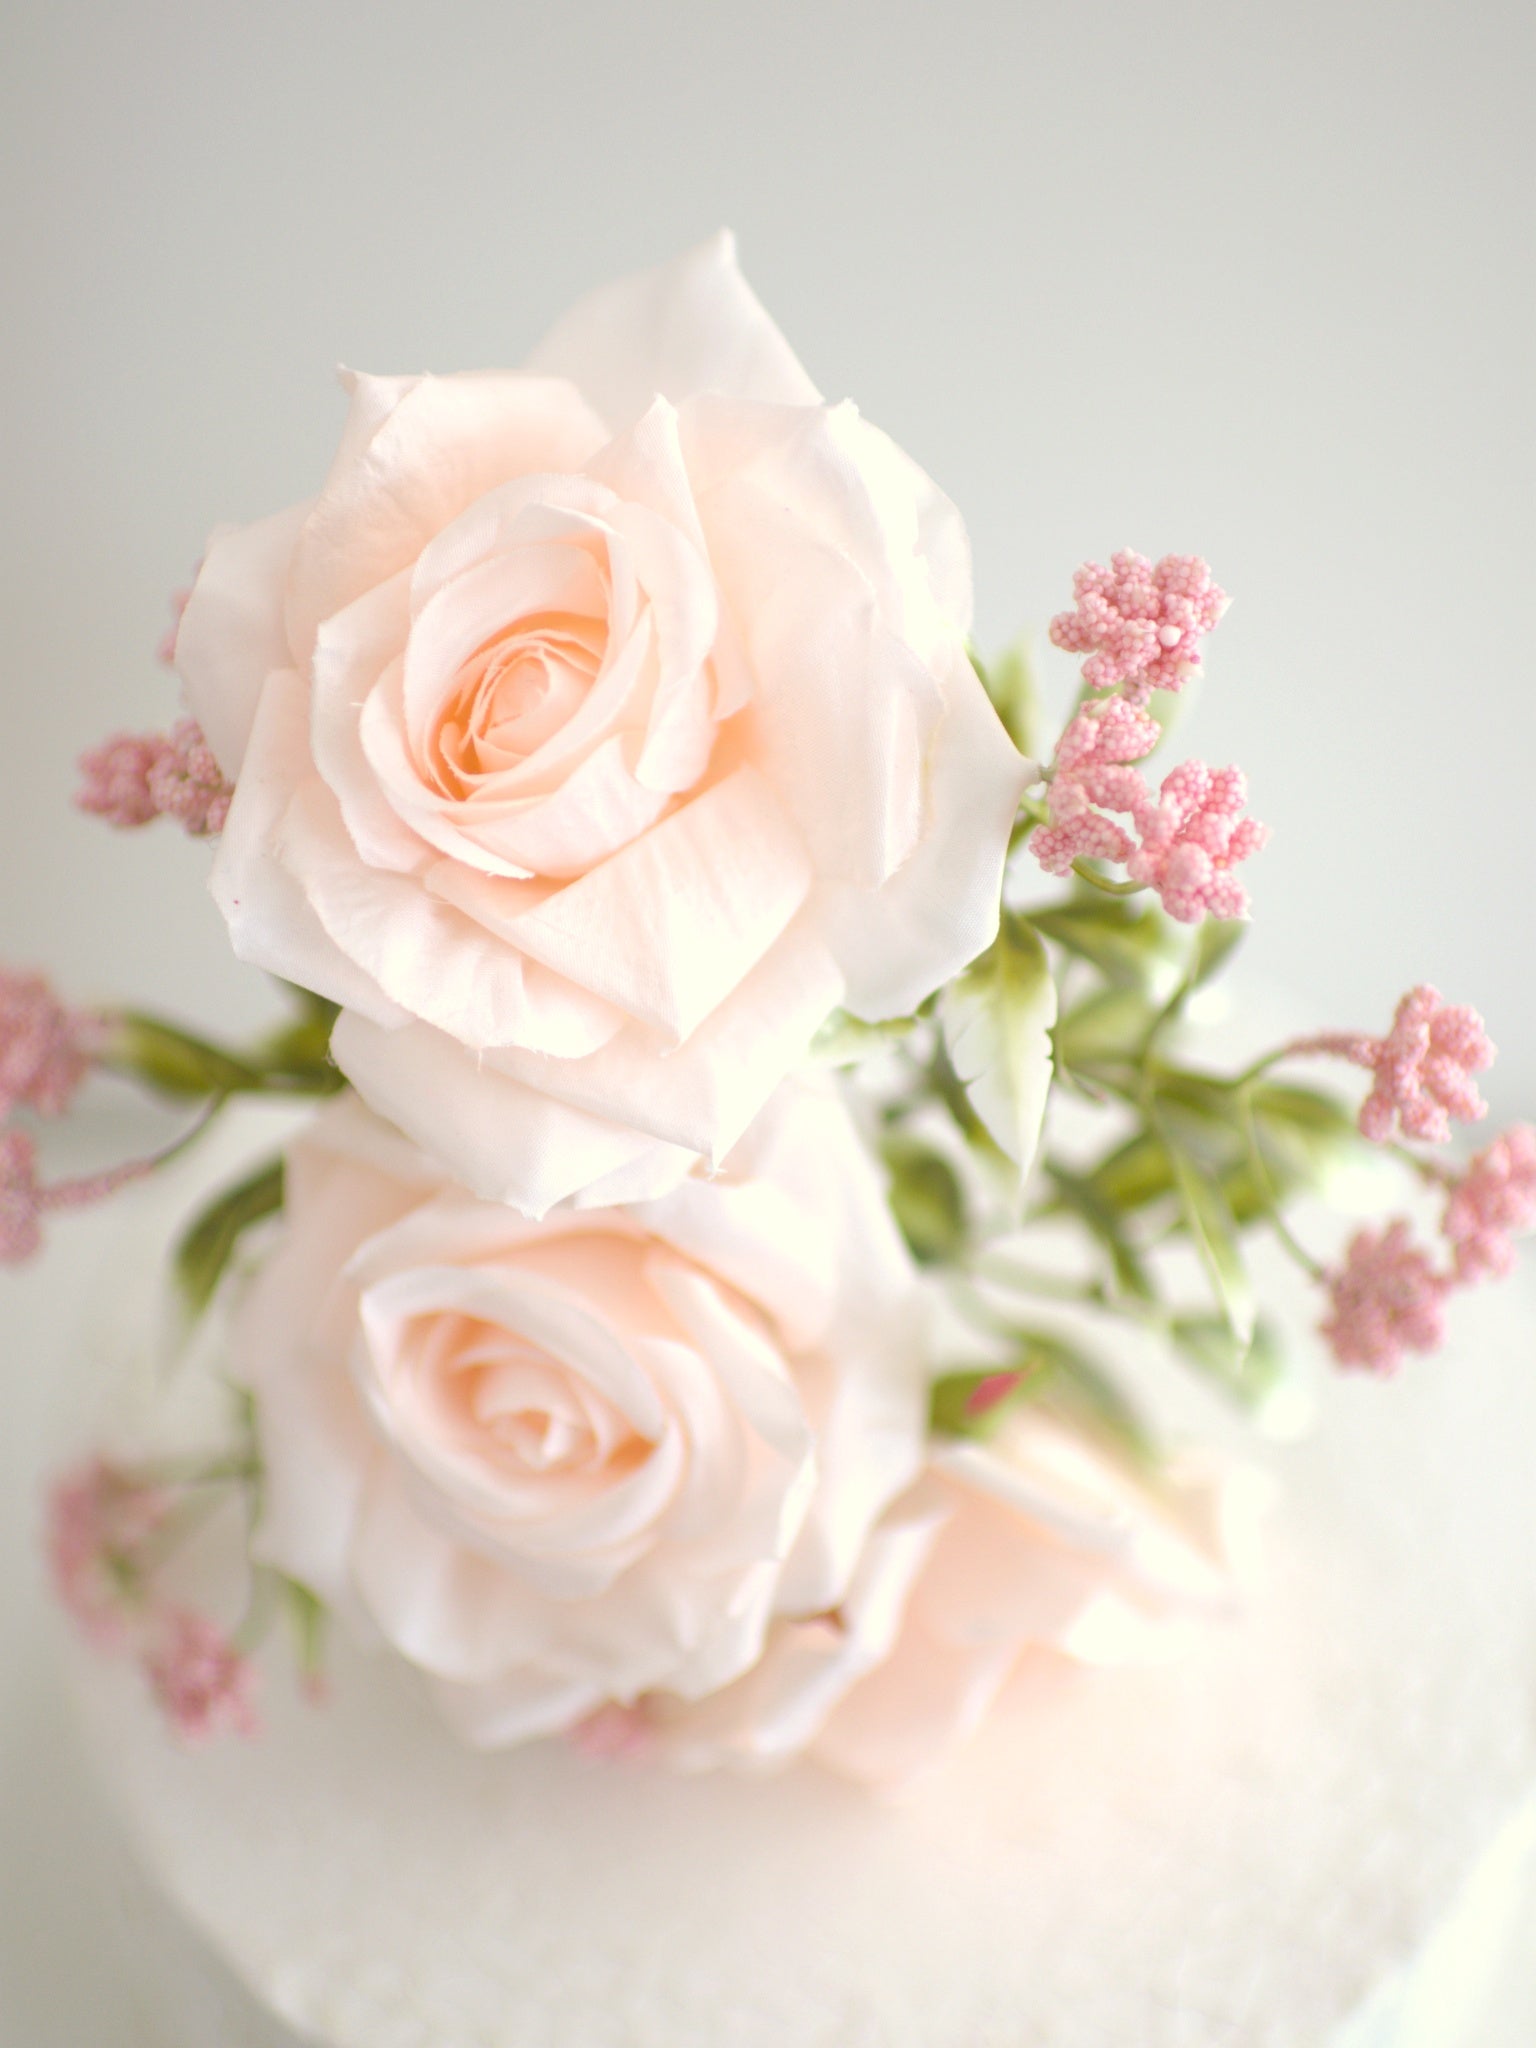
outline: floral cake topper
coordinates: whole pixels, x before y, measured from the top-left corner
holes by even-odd
[[[1536,1133],[1520,1125],[1451,1166],[1451,1124],[1478,1122],[1491,1047],[1477,1014],[1416,986],[1381,1035],[1336,1030],[1290,1040],[1233,1072],[1199,1059],[1192,1017],[1247,925],[1250,862],[1265,844],[1241,770],[1185,758],[1152,783],[1145,769],[1228,601],[1199,556],[1122,554],[1080,568],[1050,639],[1083,663],[1076,709],[1048,748],[1027,662],[976,655],[966,530],[934,482],[850,405],[826,403],[744,281],[728,236],[578,304],[515,372],[346,378],[347,414],[333,462],[310,499],[212,540],[168,641],[186,709],[163,733],[116,735],[82,756],[80,807],[125,830],[168,817],[213,846],[211,885],[236,953],[288,985],[292,1020],[255,1046],[224,1046],[162,1016],[65,1004],[39,974],[0,975],[0,1257],[32,1256],[49,1213],[96,1200],[183,1150],[239,1097],[316,1098],[305,1128],[193,1216],[171,1260],[184,1315],[209,1329],[226,1425],[192,1458],[93,1454],[54,1488],[47,1541],[57,1592],[94,1644],[131,1658],[182,1735],[258,1731],[256,1639],[286,1612],[304,1685],[323,1699],[328,1626],[417,1667],[458,1734],[488,1748],[550,1735],[694,1768],[812,1756],[861,1777],[918,1769],[1046,1655],[1105,1663],[1158,1652],[1229,1605],[1254,1490],[1245,1471],[1163,1442],[1113,1340],[1124,1325],[1251,1411],[1284,1375],[1284,1346],[1250,1276],[1249,1240],[1272,1237],[1319,1287],[1318,1332],[1340,1366],[1383,1375],[1440,1343],[1453,1294],[1509,1270],[1514,1235],[1536,1223]],[[102,1072],[185,1106],[186,1130],[166,1152],[68,1180],[50,1175],[37,1133]],[[1399,1164],[1410,1204],[1320,1254],[1295,1213],[1356,1152]],[[234,1498],[247,1531],[229,1613],[205,1612],[182,1578],[212,1503]],[[1311,1080],[1320,1060],[1370,1076],[1355,1109]]]

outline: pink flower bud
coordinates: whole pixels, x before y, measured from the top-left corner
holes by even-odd
[[[183,1740],[199,1743],[224,1731],[250,1737],[259,1731],[254,1703],[255,1671],[249,1660],[239,1653],[222,1630],[205,1617],[189,1609],[173,1608],[163,1614],[158,1637],[144,1657],[144,1666],[155,1700]]]
[[[1515,1261],[1513,1234],[1536,1226],[1536,1129],[1521,1123],[1512,1127],[1474,1157],[1462,1177],[1453,1183],[1441,1226],[1453,1249],[1457,1277],[1466,1284],[1509,1273]]]
[[[1327,1276],[1331,1312],[1319,1327],[1339,1363],[1388,1375],[1397,1369],[1405,1350],[1431,1352],[1443,1343],[1445,1302],[1450,1282],[1436,1273],[1427,1254],[1412,1242],[1408,1222],[1396,1218],[1383,1234],[1364,1228],[1351,1239],[1343,1265]]]
[[[1075,610],[1053,618],[1049,635],[1058,648],[1091,656],[1083,668],[1084,681],[1095,690],[1122,687],[1126,702],[1143,705],[1154,688],[1178,691],[1188,676],[1200,668],[1200,638],[1216,625],[1229,600],[1212,581],[1208,565],[1198,556],[1165,556],[1155,565],[1133,550],[1115,554],[1108,569],[1095,562],[1085,563],[1074,575]]]
[[[192,836],[210,836],[221,832],[233,793],[195,719],[180,719],[168,734],[118,735],[80,756],[79,765],[83,780],[75,801],[78,807],[121,828],[139,827],[162,815],[174,817]]]
[[[104,1020],[91,1013],[71,1010],[60,1002],[45,977],[0,969],[0,1122],[19,1106],[47,1116],[64,1112],[86,1076],[105,1035]]]

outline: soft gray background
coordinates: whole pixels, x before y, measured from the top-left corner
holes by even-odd
[[[1523,3],[1142,6],[962,0],[947,5],[483,0],[483,4],[11,3],[0,26],[0,270],[8,359],[0,390],[0,617],[6,714],[0,751],[0,958],[46,966],[75,994],[120,992],[235,1024],[260,1002],[201,893],[205,855],[166,827],[127,841],[69,812],[73,754],[114,726],[166,723],[175,698],[150,652],[212,522],[256,516],[313,488],[339,429],[333,362],[384,370],[511,363],[579,290],[734,224],[748,274],[827,393],[851,396],[917,456],[962,505],[975,539],[981,640],[993,645],[1061,607],[1075,563],[1118,546],[1204,551],[1235,598],[1183,747],[1244,765],[1275,841],[1252,871],[1263,976],[1303,989],[1316,1020],[1380,1028],[1400,990],[1421,976],[1483,1009],[1505,1050],[1489,1090],[1503,1116],[1536,1110],[1536,1031],[1530,992],[1533,474],[1533,10]],[[11,1386],[0,1444],[0,1622],[31,1613],[28,1550],[47,1399]],[[88,2017],[63,1949],[48,1976],[69,2048],[103,2039]],[[25,1654],[0,1657],[0,1739],[28,1724]],[[1053,654],[1047,676],[1064,697],[1071,664]]]

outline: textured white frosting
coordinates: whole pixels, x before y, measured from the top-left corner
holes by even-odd
[[[220,1976],[226,1967],[268,2009],[326,2048],[1050,2048],[1461,2048],[1505,2048],[1475,2003],[1527,1875],[1536,1771],[1536,1500],[1528,1477],[1536,1424],[1536,1322],[1527,1296],[1493,1289],[1458,1301],[1455,1347],[1389,1388],[1352,1379],[1327,1388],[1316,1435],[1275,1458],[1285,1492],[1268,1580],[1245,1619],[1177,1668],[1093,1676],[1060,1673],[902,1806],[883,1806],[811,1769],[768,1780],[678,1779],[635,1765],[589,1762],[554,1744],[489,1758],[456,1749],[404,1672],[344,1657],[330,1708],[302,1708],[275,1671],[267,1740],[188,1754],[167,1742],[132,1682],[91,1666],[80,1700],[91,1742],[144,1865],[222,1964],[158,1966],[164,1934],[142,1936],[163,2000],[195,2003],[163,2030],[190,2048],[274,2048],[293,2039]]]

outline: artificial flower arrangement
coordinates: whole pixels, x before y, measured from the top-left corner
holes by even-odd
[[[1415,987],[1384,1032],[1294,1038],[1230,1073],[1195,1057],[1190,1009],[1247,929],[1243,865],[1263,844],[1240,771],[1185,759],[1151,788],[1143,771],[1227,601],[1198,557],[1087,564],[1050,639],[1083,662],[1077,709],[1047,748],[1026,662],[976,657],[965,528],[931,480],[850,406],[825,404],[743,280],[727,238],[594,295],[565,317],[517,373],[348,378],[342,444],[315,498],[211,541],[168,644],[189,712],[165,734],[116,737],[82,757],[82,807],[125,829],[167,816],[215,846],[211,884],[237,954],[289,986],[291,1023],[257,1045],[228,1047],[143,1012],[68,1008],[39,976],[0,979],[0,1256],[30,1256],[46,1213],[96,1200],[171,1154],[66,1182],[42,1174],[31,1124],[63,1113],[93,1069],[125,1076],[189,1112],[179,1152],[238,1097],[316,1098],[301,1134],[194,1216],[173,1253],[184,1317],[216,1321],[226,1429],[190,1460],[95,1456],[56,1484],[47,1539],[58,1593],[95,1643],[134,1656],[179,1732],[256,1731],[256,1638],[286,1613],[303,1682],[322,1693],[329,1622],[421,1669],[457,1732],[487,1748],[551,1734],[695,1767],[811,1755],[859,1777],[903,1776],[972,1724],[1044,1651],[1101,1663],[1141,1654],[1227,1601],[1240,1474],[1163,1447],[1114,1354],[1124,1324],[1251,1410],[1283,1371],[1279,1336],[1256,1302],[1247,1244],[1271,1236],[1321,1289],[1320,1334],[1340,1366],[1384,1375],[1440,1342],[1452,1294],[1509,1269],[1512,1234],[1536,1222],[1536,1131],[1517,1125],[1457,1167],[1443,1163],[1451,1122],[1484,1116],[1474,1077],[1493,1055],[1478,1015]],[[1300,1242],[1295,1211],[1357,1150],[1393,1160],[1438,1214],[1438,1240],[1401,1215],[1358,1230],[1331,1264]],[[213,1500],[244,1505],[243,1618],[190,1605],[177,1568]],[[1315,1085],[1305,1064],[1328,1057],[1370,1075],[1357,1109]]]

